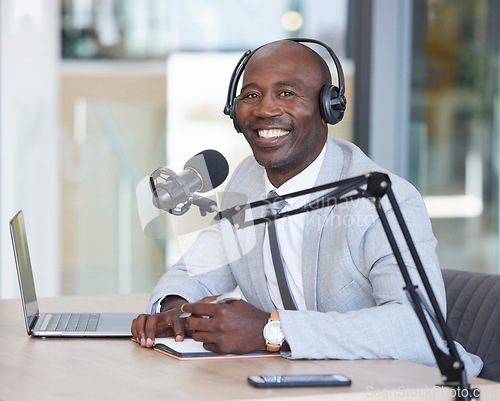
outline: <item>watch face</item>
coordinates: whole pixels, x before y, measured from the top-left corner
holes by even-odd
[[[272,344],[280,344],[282,343],[284,339],[284,335],[281,329],[281,325],[279,321],[270,321],[272,322],[268,322],[264,328],[264,336],[267,341]]]

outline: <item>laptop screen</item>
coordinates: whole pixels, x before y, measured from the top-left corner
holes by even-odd
[[[19,281],[25,314],[27,327],[31,328],[34,320],[38,314],[38,307],[35,289],[32,269],[29,252],[23,215],[22,211],[19,211],[10,222],[10,229]]]

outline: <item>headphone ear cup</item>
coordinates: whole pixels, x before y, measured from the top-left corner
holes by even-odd
[[[346,107],[346,100],[344,96],[339,96],[339,88],[333,85],[324,85],[321,89],[319,98],[321,115],[324,121],[332,125],[336,124],[342,120],[343,118]]]
[[[239,125],[237,118],[237,111],[239,99],[237,96],[236,98],[234,98],[230,111],[230,118],[232,119],[235,130],[239,133],[241,133],[242,132]]]

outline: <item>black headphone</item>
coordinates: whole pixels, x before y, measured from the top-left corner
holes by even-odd
[[[346,107],[344,75],[341,65],[337,57],[331,48],[322,42],[317,40],[304,38],[290,38],[289,40],[296,42],[302,42],[318,44],[326,49],[332,58],[336,67],[338,78],[338,87],[331,85],[324,85],[321,89],[319,97],[321,118],[329,124],[334,125],[342,120]],[[237,110],[239,98],[236,93],[239,80],[246,66],[250,59],[263,45],[252,51],[249,50],[245,52],[238,62],[231,76],[226,103],[224,110],[224,114],[230,116],[237,132],[241,132],[237,119]]]

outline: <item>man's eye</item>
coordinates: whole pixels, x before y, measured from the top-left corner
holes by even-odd
[[[254,99],[258,97],[259,96],[255,93],[249,93],[247,94],[242,96],[243,99]]]
[[[287,97],[295,95],[294,94],[294,93],[290,91],[283,91],[281,92],[280,92],[279,96],[283,97]]]

